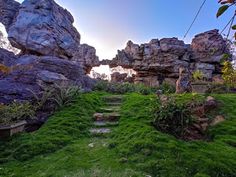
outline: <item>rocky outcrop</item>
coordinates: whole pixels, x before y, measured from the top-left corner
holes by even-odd
[[[78,50],[76,52],[75,50],[74,57],[73,56],[72,60],[78,62],[84,69],[86,73],[90,73],[92,67],[99,66],[100,64],[98,57],[96,55],[96,50],[95,48],[90,46],[86,44],[81,44],[83,45],[80,45]]]
[[[77,31],[73,26],[74,19],[70,13],[66,10],[61,7],[52,0],[25,0],[21,5],[18,14],[11,25],[7,31],[9,40],[13,46],[22,50],[26,54],[37,54],[49,56],[54,56],[62,58],[70,58],[73,56],[73,52],[78,49],[80,42],[80,35]]]
[[[45,88],[45,86],[49,86],[55,84],[77,84],[86,87],[86,82],[89,82],[86,77],[81,67],[73,62],[55,57],[43,56],[42,57],[31,55],[24,55],[17,59],[16,64],[12,66],[10,73],[0,80],[0,103],[8,103],[14,100],[22,101],[29,100],[33,98],[32,91],[36,94]]]
[[[0,49],[0,64],[8,68],[9,73],[5,73],[0,76],[0,103],[8,103],[14,100],[23,101],[32,99],[32,92],[37,93],[44,89],[44,87],[49,85],[66,83],[67,84],[79,85],[85,88],[91,88],[92,80],[86,74],[90,72],[91,68],[100,64],[94,48],[86,44],[80,44],[80,35],[73,25],[74,20],[71,14],[52,0],[25,0],[21,5],[13,0],[0,0],[0,9],[1,13],[0,20],[5,26],[8,34],[8,38],[13,46],[21,50],[20,54],[16,56],[12,53],[3,49]]]
[[[52,0],[26,0],[20,5],[16,2],[13,0],[1,1],[3,5],[2,8],[0,5],[0,10],[4,12],[4,17],[0,17],[0,21],[5,25],[8,33],[8,38],[12,45],[17,48],[21,50],[21,54],[26,55],[50,56],[72,60],[78,62],[84,67],[86,73],[89,73],[92,67],[99,65],[99,61],[96,55],[96,50],[92,47],[86,44],[80,44],[80,34],[73,25],[74,20],[72,15],[65,9],[61,7],[56,3]],[[8,6],[12,6],[10,10]],[[18,4],[17,6],[13,4]]]
[[[14,53],[1,48],[0,49],[0,64],[2,64],[6,66],[10,66],[14,65],[14,62],[15,64],[17,58]]]
[[[131,41],[128,42],[126,48],[123,50],[119,51],[115,58],[111,61],[107,60],[102,61],[101,64],[107,64],[111,67],[122,66],[123,68],[127,68],[135,70],[137,72],[135,80],[136,84],[140,82],[152,86],[157,86],[164,81],[174,85],[179,77],[179,68],[185,68],[192,72],[196,70],[202,71],[206,80],[211,81],[215,76],[219,76],[221,73],[221,69],[220,61],[223,54],[229,52],[227,48],[226,42],[223,38],[218,32],[218,30],[212,30],[195,36],[193,40],[191,45],[186,44],[182,41],[175,38],[165,38],[160,40],[156,39],[151,40],[149,43],[141,44],[142,45],[135,44]]]
[[[0,21],[6,28],[6,30],[8,30],[17,14],[19,9],[20,3],[17,2],[12,0],[0,0]]]

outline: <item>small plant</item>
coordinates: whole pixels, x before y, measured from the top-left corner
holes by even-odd
[[[195,70],[197,71],[194,71],[192,75],[193,75],[193,78],[195,82],[200,81],[202,81],[204,79],[204,75],[202,71],[199,70]]]
[[[6,125],[17,122],[21,120],[25,120],[27,118],[33,118],[33,117],[35,114],[35,112],[32,105],[28,102],[23,103],[13,102],[12,104],[8,105],[0,105],[0,124],[2,125]]]
[[[226,85],[230,87],[231,87],[235,88],[236,86],[236,71],[233,67],[232,63],[231,62],[226,60],[227,61],[223,61],[223,66],[222,71],[223,75],[222,76]]]
[[[180,138],[184,135],[187,128],[193,121],[193,119],[191,115],[191,112],[187,104],[183,104],[177,103],[175,99],[174,98],[170,96],[166,96],[166,99],[165,99],[159,103],[157,109],[156,107],[154,111],[155,113],[155,118],[153,123],[156,128],[161,131],[172,135],[178,138]]]
[[[62,107],[67,105],[75,101],[75,100],[82,92],[81,88],[77,86],[73,86],[61,85],[57,85],[56,83],[54,90],[53,89],[53,94],[51,98],[49,99],[55,102],[58,108],[62,108]]]

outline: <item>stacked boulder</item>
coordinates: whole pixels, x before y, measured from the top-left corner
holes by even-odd
[[[164,81],[173,85],[175,84],[179,76],[179,68],[185,68],[191,72],[198,70],[202,71],[206,80],[208,81],[212,81],[217,78],[221,75],[221,67],[220,62],[222,58],[225,53],[229,53],[226,42],[217,30],[212,30],[204,33],[199,34],[195,36],[191,44],[192,45],[186,44],[182,41],[175,38],[165,38],[160,40],[156,39],[151,40],[149,43],[141,44],[142,45],[135,44],[131,41],[128,41],[127,45],[124,50],[118,50],[118,53],[114,59],[110,61],[106,60],[101,62],[101,64],[107,64],[111,67],[121,66],[124,68],[136,70],[135,83],[143,83],[150,86],[157,86]]]
[[[80,34],[73,25],[74,20],[72,15],[52,0],[26,0],[21,4],[13,0],[0,0],[0,9],[1,13],[0,22],[5,25],[10,43],[22,51],[17,56],[3,49],[0,49],[0,64],[10,67],[11,72],[6,74],[2,74],[0,78],[0,103],[8,103],[14,100],[24,101],[32,98],[32,92],[37,93],[45,87],[45,85],[65,83],[68,84],[76,84],[85,87],[90,87],[91,79],[86,76],[94,66],[99,66],[99,60],[96,54],[96,49],[86,44],[80,44]]]

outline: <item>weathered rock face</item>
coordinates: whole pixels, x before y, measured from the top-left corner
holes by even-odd
[[[12,24],[15,17],[18,12],[20,4],[20,3],[17,2],[12,0],[0,0],[0,21],[4,26],[5,24],[6,30],[8,30],[11,24]]]
[[[72,60],[78,62],[84,69],[86,73],[90,73],[92,67],[99,66],[100,64],[98,57],[96,55],[96,50],[95,48],[90,46],[86,44],[81,44],[83,45],[80,45],[78,50],[76,52],[75,50],[74,57],[73,56]]]
[[[203,72],[206,79],[210,81],[215,77],[213,76],[221,74],[220,67],[220,60],[223,54],[228,52],[226,43],[222,37],[218,32],[218,30],[212,30],[195,36],[191,45],[184,44],[184,42],[179,40],[176,38],[165,38],[160,40],[156,39],[151,40],[149,43],[139,45],[129,41],[125,49],[118,52],[117,56],[111,61],[106,60],[101,62],[101,64],[108,64],[112,67],[121,66],[124,68],[134,69],[137,72],[135,80],[138,84],[140,82],[152,86],[157,86],[164,81],[174,85],[177,80],[179,76],[179,68],[183,67],[191,71],[199,70]]]
[[[14,64],[15,63],[17,58],[13,52],[10,52],[4,49],[0,48],[0,64],[2,64],[6,66],[10,66]]]
[[[50,56],[72,60],[79,63],[84,69],[86,73],[89,73],[92,67],[99,65],[99,60],[96,54],[96,49],[86,44],[80,44],[80,34],[73,25],[74,20],[72,15],[65,9],[64,9],[52,0],[25,0],[21,5],[13,0],[0,0],[0,11],[3,12],[3,16],[0,17],[0,21],[4,24],[6,28],[8,33],[8,37],[12,45],[17,48],[21,50],[21,55],[27,55]]]
[[[32,92],[39,93],[45,86],[64,83],[69,84],[79,85],[89,89],[93,83],[92,79],[85,75],[86,73],[90,72],[91,68],[100,64],[94,48],[86,44],[80,44],[80,35],[73,25],[74,20],[71,14],[52,0],[25,0],[21,5],[13,0],[0,0],[0,9],[1,13],[0,20],[5,26],[8,34],[8,37],[12,45],[22,50],[21,53],[17,56],[6,50],[0,48],[0,64],[4,65],[9,67],[9,73],[2,73],[0,77],[0,103],[8,103],[14,100],[24,101],[25,100],[32,100]]]
[[[77,84],[86,87],[86,82],[89,82],[80,66],[71,61],[66,60],[55,57],[44,56],[40,57],[31,55],[24,55],[17,59],[16,63],[12,66],[12,71],[0,80],[0,103],[8,103],[14,100],[22,101],[29,100],[33,98],[32,92],[35,92],[36,94],[46,86],[57,84]]]
[[[61,7],[52,0],[25,0],[21,5],[18,13],[13,22],[7,31],[9,40],[14,47],[21,49],[24,53],[31,54],[38,54],[50,56],[54,56],[64,58],[70,58],[73,56],[73,52],[77,49],[80,42],[80,35],[77,31],[73,26],[74,19],[70,13],[66,10]]]

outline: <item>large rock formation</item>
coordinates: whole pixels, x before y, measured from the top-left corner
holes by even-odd
[[[218,30],[212,30],[207,32],[196,35],[193,40],[191,45],[186,44],[182,41],[175,38],[165,38],[160,40],[156,39],[151,40],[149,43],[141,44],[142,45],[135,44],[131,41],[128,42],[126,48],[123,50],[119,51],[115,58],[111,61],[107,60],[102,61],[101,64],[107,64],[111,67],[122,66],[123,68],[127,68],[135,70],[137,72],[135,80],[137,83],[141,82],[151,86],[156,86],[165,81],[171,84],[175,85],[176,81],[179,76],[179,68],[183,67],[191,71],[199,70],[203,72],[206,80],[210,81],[215,77],[221,74],[220,65],[220,61],[224,53],[228,53],[226,42],[218,32]]]
[[[1,10],[0,22],[4,24],[8,34],[8,38],[13,46],[21,50],[21,53],[17,56],[3,49],[0,49],[0,64],[4,65],[9,67],[10,73],[0,73],[0,102],[7,103],[17,100],[22,101],[32,99],[32,92],[38,93],[48,85],[65,83],[70,84],[76,84],[85,87],[90,87],[91,79],[86,76],[90,71],[93,66],[99,66],[99,61],[94,48],[86,44],[80,44],[80,35],[73,25],[74,20],[71,14],[52,0],[25,0],[21,5],[13,0],[0,0],[0,12]]]
[[[18,12],[20,4],[20,3],[17,2],[12,0],[0,0],[0,21],[6,28],[7,31],[11,25],[12,24],[15,17]]]

